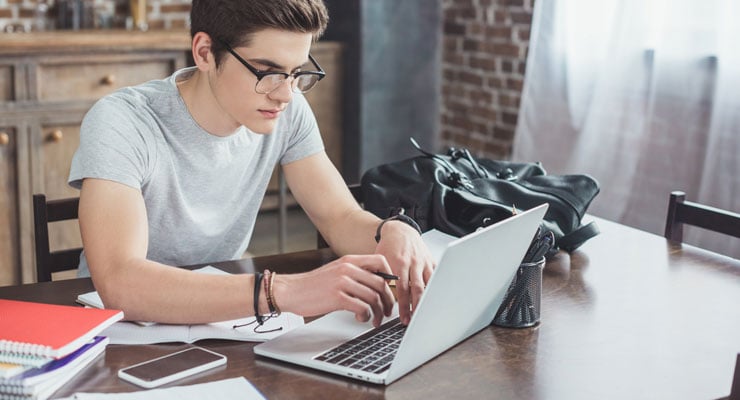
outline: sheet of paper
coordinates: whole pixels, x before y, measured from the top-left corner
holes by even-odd
[[[246,400],[260,400],[265,398],[252,384],[243,377],[234,378],[186,386],[180,386],[125,393],[77,393],[65,400],[229,400],[233,399]]]
[[[156,324],[145,326],[130,322],[119,322],[104,330],[101,334],[109,337],[112,344],[148,344],[172,342],[180,342],[191,343],[204,339],[220,339],[261,342],[271,339],[304,324],[303,318],[297,315],[286,312],[277,317],[271,318],[256,330],[263,333],[256,333],[254,329],[256,323],[234,329],[234,325],[239,325],[255,321],[254,317],[207,324],[183,325]],[[281,329],[274,331],[270,330]]]
[[[422,239],[429,249],[432,256],[437,263],[439,263],[440,259],[448,244],[458,238],[435,229],[432,229],[422,234]]]

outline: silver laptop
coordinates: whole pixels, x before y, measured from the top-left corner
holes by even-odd
[[[503,300],[506,291],[547,209],[547,203],[460,238],[447,243],[408,326],[401,325],[398,321],[397,306],[392,317],[385,318],[380,328],[373,328],[371,324],[357,322],[349,311],[333,312],[267,342],[257,345],[253,350],[259,355],[365,381],[387,385],[441,353],[489,325]]]

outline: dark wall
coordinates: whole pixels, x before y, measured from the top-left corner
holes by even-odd
[[[436,0],[325,0],[330,12],[331,20],[324,39],[344,42],[345,65],[344,100],[343,172],[347,182],[356,182],[364,171],[376,165],[417,155],[408,140],[412,136],[425,148],[436,150],[439,133],[441,42],[441,3]]]

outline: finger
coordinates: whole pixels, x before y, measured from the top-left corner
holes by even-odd
[[[384,272],[387,274],[393,274],[385,256],[377,255],[359,256],[347,256],[347,262],[352,261],[363,270],[362,274],[352,275],[356,280],[369,287],[370,287],[378,293],[383,304],[383,314],[387,316],[391,315],[395,301],[394,295],[385,279],[374,274],[374,272]]]
[[[359,256],[355,255],[343,256],[343,260],[354,263],[369,272],[377,272],[394,273],[385,256],[378,254],[372,255],[365,255]],[[408,282],[407,273],[401,271],[399,277],[399,281],[396,282],[399,306],[399,315],[402,323],[407,324],[410,320],[410,314],[409,309],[410,297],[408,291]],[[383,284],[382,290],[385,294],[381,297],[384,304],[385,315],[391,315],[394,299],[392,292],[381,277]],[[378,276],[371,275],[371,278],[377,282]],[[378,292],[382,291],[376,286],[374,286]],[[364,282],[370,286],[366,280]]]
[[[383,302],[381,299],[381,295],[374,289],[360,282],[353,280],[348,280],[345,287],[345,293],[350,296],[360,300],[369,306],[372,312],[373,324],[375,327],[379,326],[385,313],[383,307]],[[370,275],[371,277],[376,278],[378,277]]]
[[[424,269],[423,272],[423,276],[425,285],[428,285],[429,280],[430,280],[435,267],[435,265],[431,263],[428,263]]]
[[[366,271],[362,270],[360,274],[356,275],[355,279],[362,284],[370,288],[377,293],[382,304],[383,314],[387,316],[391,315],[395,301],[395,298],[386,280],[381,277]]]
[[[410,276],[409,289],[411,300],[412,309],[411,314],[416,309],[426,286],[425,281],[423,277],[423,268],[412,268],[410,272]]]
[[[408,325],[410,318],[410,313],[409,309],[410,305],[409,288],[409,282],[407,274],[402,274],[397,282],[396,288],[396,292],[398,297],[399,309],[399,314],[400,320],[404,325]]]
[[[341,293],[341,300],[342,308],[351,312],[355,314],[355,319],[359,322],[367,322],[371,317],[371,311],[367,304],[359,299],[345,293]]]

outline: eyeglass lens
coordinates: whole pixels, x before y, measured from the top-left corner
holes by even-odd
[[[270,74],[263,76],[263,78],[258,81],[256,87],[256,91],[261,94],[266,94],[272,92],[285,82],[286,78],[287,79],[285,75],[276,73],[277,74]],[[301,93],[306,92],[312,88],[319,80],[319,76],[312,74],[301,74],[303,75],[294,76],[290,83],[292,92]]]

